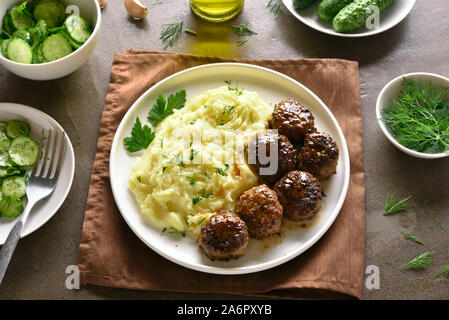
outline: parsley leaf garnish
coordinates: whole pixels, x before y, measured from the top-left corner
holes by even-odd
[[[151,128],[146,125],[143,128],[140,120],[137,116],[135,124],[131,132],[131,136],[124,138],[124,142],[126,149],[130,152],[135,152],[146,149],[153,140],[155,136],[155,132],[153,132]]]
[[[160,95],[155,103],[150,110],[147,118],[150,123],[154,126],[158,124],[168,116],[174,113],[174,109],[180,109],[184,107],[186,100],[186,93],[185,89],[170,95],[166,101],[163,95]]]

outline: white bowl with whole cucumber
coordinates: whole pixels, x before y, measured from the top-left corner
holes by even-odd
[[[390,29],[399,23],[409,14],[417,0],[282,0],[284,4],[295,17],[310,27],[322,32],[333,35],[344,37],[364,37],[380,33]]]
[[[0,38],[0,63],[10,71],[22,77],[34,80],[51,80],[63,77],[73,72],[86,62],[95,48],[101,23],[101,11],[97,0],[29,0],[25,1],[9,0],[0,0],[0,17],[1,21]]]

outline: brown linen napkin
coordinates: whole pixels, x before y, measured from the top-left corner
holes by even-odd
[[[348,143],[351,161],[351,173],[349,189],[344,206],[332,227],[314,246],[292,261],[272,269],[252,274],[232,276],[207,274],[188,269],[171,262],[154,252],[137,238],[122,218],[115,204],[110,185],[109,174],[109,153],[116,129],[125,113],[139,96],[149,88],[169,75],[187,68],[208,63],[236,61],[234,60],[196,56],[184,54],[144,51],[129,51],[115,55],[110,78],[110,83],[102,118],[96,156],[94,161],[78,259],[82,285],[87,284],[145,290],[186,292],[207,292],[303,299],[361,297],[364,260],[364,198],[365,192],[362,153],[362,128],[358,62],[332,59],[256,60],[239,60],[235,62],[250,63],[274,69],[299,81],[316,93],[330,108],[341,126]]]

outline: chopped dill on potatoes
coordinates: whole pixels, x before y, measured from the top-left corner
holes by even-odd
[[[171,234],[175,234],[180,236],[185,237],[186,233],[185,231],[181,231],[173,227],[170,227],[169,232]]]
[[[225,106],[223,109],[223,110],[222,114],[226,114],[231,115],[229,114],[235,113],[235,111],[236,105],[232,105],[234,106]]]
[[[221,168],[214,167],[214,169],[216,173],[221,175],[222,176],[228,176],[227,172],[229,168],[229,164],[225,164],[225,169],[221,169]]]
[[[382,110],[382,120],[396,140],[402,145],[410,149],[425,153],[441,153],[449,150],[449,100],[447,94],[447,88],[433,88],[430,83],[423,83],[419,81],[411,79],[403,79],[403,86],[400,97],[389,106]]]

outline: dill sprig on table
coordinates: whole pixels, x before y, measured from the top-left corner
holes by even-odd
[[[407,267],[411,268],[415,270],[421,271],[428,265],[433,262],[431,255],[434,254],[434,251],[429,251],[431,252],[426,252],[418,254],[416,257],[409,262],[401,266],[402,267]]]
[[[241,23],[243,24],[235,25],[236,26],[230,25],[229,25],[225,27],[230,28],[239,36],[249,36],[257,34],[258,33],[248,27],[248,23]]]
[[[449,265],[444,265],[443,266],[442,265],[443,271],[436,275],[436,277],[439,277],[443,275],[449,275]]]
[[[281,0],[269,0],[266,6],[273,14],[276,20],[277,20],[282,13],[283,11]]]
[[[403,234],[404,239],[412,241],[419,244],[424,245],[424,241],[423,243],[417,236],[410,234],[409,234],[402,232],[402,236]]]
[[[411,79],[403,79],[403,86],[400,97],[389,106],[382,110],[382,120],[399,143],[407,148],[426,153],[440,153],[449,150],[449,99],[445,96],[447,88],[432,88],[431,83],[423,83],[419,81]]]
[[[412,197],[410,196],[401,200],[397,201],[396,197],[394,194],[390,196],[387,196],[385,202],[383,215],[387,215],[399,212],[404,211],[406,210],[408,205],[407,201]]]
[[[180,21],[176,23],[163,24],[163,27],[161,31],[160,38],[165,45],[164,49],[168,47],[169,46],[173,46],[178,36],[182,29],[183,25],[183,21]]]

